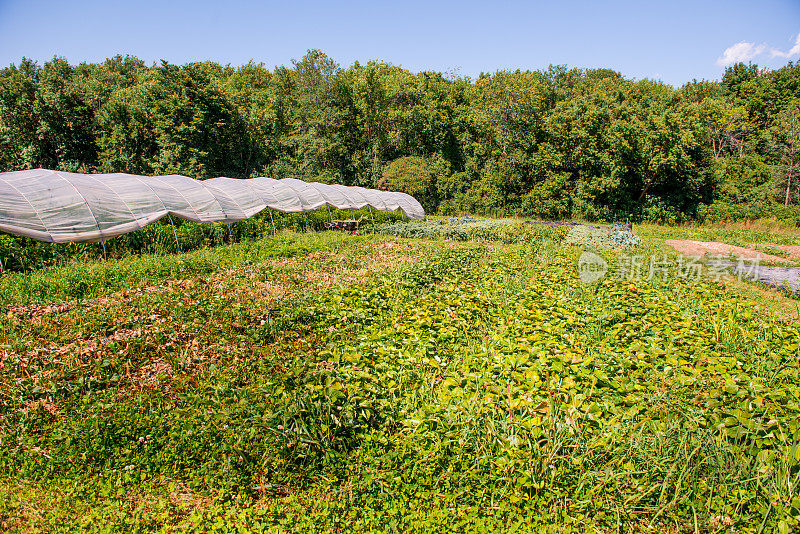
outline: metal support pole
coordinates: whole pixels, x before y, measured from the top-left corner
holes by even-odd
[[[309,231],[307,215],[305,211],[303,213],[305,221],[306,231],[307,232]]]
[[[229,222],[228,221],[227,226],[229,234],[229,243],[233,243],[232,238],[231,223]]]
[[[273,229],[273,235],[276,235],[276,230],[274,221],[272,211],[269,207],[268,209],[269,213]]]
[[[330,208],[330,207],[327,203],[326,205],[326,206],[328,210],[331,224],[332,222],[333,224],[332,214]]]
[[[373,231],[375,231],[375,223],[372,212],[371,207],[368,205],[367,205],[372,223]]]
[[[105,242],[105,240],[102,240],[101,242],[103,250],[104,257],[104,261],[107,261],[107,252]]]
[[[176,244],[176,250],[178,254],[180,254],[180,250],[179,243],[175,226],[172,218],[170,214],[168,212],[168,217],[172,226],[174,236]],[[201,226],[201,230],[202,232],[202,228]]]

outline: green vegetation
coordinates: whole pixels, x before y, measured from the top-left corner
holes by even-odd
[[[253,242],[249,241],[211,249],[203,249],[178,255],[161,255],[131,256],[107,261],[73,262],[61,267],[51,267],[27,274],[17,273],[8,273],[0,279],[0,303],[17,305],[61,300],[91,298],[108,293],[131,288],[142,282],[157,283],[165,280],[195,277],[253,265],[275,257],[292,257],[306,254],[325,248],[334,250],[342,243],[342,237],[334,233],[318,234],[282,234],[276,237]]]
[[[487,226],[489,234],[409,239],[392,235],[288,234],[173,256],[132,256],[103,264],[80,262],[44,271],[4,276],[0,288],[6,309],[0,318],[0,528],[13,532],[510,532],[662,531],[675,532],[786,532],[800,528],[800,365],[800,328],[721,284],[674,276],[626,279],[612,273],[592,286],[580,283],[576,262],[582,248],[561,245],[567,227],[445,220],[420,226],[437,229]],[[664,250],[655,238],[644,236],[637,255]],[[83,278],[89,287],[72,299],[68,288]],[[621,252],[602,252],[611,266],[624,260]]]
[[[397,214],[362,213],[263,214],[228,227],[176,221],[175,234],[167,220],[105,243],[106,262],[101,244],[46,244],[0,235],[0,530],[14,532],[547,532],[626,531],[786,533],[800,528],[800,333],[797,301],[759,285],[730,280],[716,283],[663,268],[678,261],[663,239],[719,241],[787,258],[775,245],[800,245],[799,64],[773,71],[737,64],[718,82],[692,82],[678,89],[651,80],[631,81],[610,70],[555,67],[539,72],[501,71],[471,80],[373,62],[343,68],[314,49],[290,67],[146,64],[132,56],[73,66],[58,57],[40,66],[26,59],[0,71],[0,171],[39,167],[85,172],[285,177],[400,190],[415,195],[430,213],[640,222],[634,231],[505,219],[434,218],[424,223],[403,223]],[[610,272],[590,286],[580,283],[577,257],[587,249],[602,253]],[[369,235],[321,232],[327,220],[354,216],[369,226]],[[636,266],[629,254],[652,263]]]
[[[257,240],[283,230],[299,231],[324,230],[331,219],[358,220],[362,231],[373,231],[377,225],[400,221],[404,217],[398,212],[385,212],[363,208],[359,210],[322,209],[307,213],[297,213],[263,212],[246,220],[233,223],[229,225],[219,224],[195,223],[174,218],[175,231],[167,218],[160,220],[140,230],[117,237],[104,243],[64,243],[56,244],[40,242],[29,238],[0,234],[0,260],[4,271],[30,271],[47,267],[61,266],[73,262],[92,261],[105,257],[112,259],[125,259],[132,255],[149,254],[161,255],[175,252],[178,247],[181,252],[200,250],[228,243]]]
[[[501,241],[507,243],[518,243],[546,239],[559,241],[567,232],[567,227],[525,223],[509,219],[478,219],[467,217],[465,218],[451,218],[435,219],[422,223],[394,223],[381,226],[378,231],[382,234],[408,238],[445,238],[460,241]]]
[[[427,212],[434,211],[438,205],[436,183],[436,176],[429,168],[424,158],[413,156],[396,159],[387,166],[377,184],[380,189],[384,190],[404,192],[416,198]]]
[[[784,250],[776,246],[768,244],[757,244],[753,246],[753,248],[763,253],[785,258],[789,258],[790,254]]]
[[[640,239],[628,228],[624,225],[614,225],[610,227],[593,227],[580,225],[572,228],[566,236],[564,240],[564,245],[580,246],[595,250],[623,250],[637,247],[640,243]]]
[[[500,71],[471,80],[432,72],[413,73],[381,61],[343,67],[316,49],[288,67],[267,68],[254,62],[236,68],[205,62],[177,66],[165,63],[149,66],[134,57],[114,57],[101,63],[72,65],[57,57],[41,66],[26,59],[0,71],[0,171],[44,167],[71,171],[152,174],[180,173],[198,178],[263,176],[288,177],[371,187],[380,184],[418,194],[426,209],[446,214],[475,213],[499,216],[649,221],[671,224],[687,220],[723,221],[777,216],[796,225],[800,217],[798,80],[800,67],[792,63],[774,72],[740,64],[728,68],[720,82],[696,81],[677,89],[651,80],[632,81],[609,69],[571,69],[557,65],[543,71]]]
[[[653,239],[677,239],[703,241],[716,241],[738,246],[746,247],[752,244],[800,245],[800,236],[795,229],[788,230],[768,225],[763,227],[755,226],[730,226],[730,227],[711,225],[666,226],[649,224],[640,224],[635,226],[635,232],[640,236]]]

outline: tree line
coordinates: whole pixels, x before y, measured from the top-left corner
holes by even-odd
[[[800,138],[800,63],[772,71],[741,63],[728,68],[720,81],[693,81],[677,89],[657,81],[627,79],[614,70],[553,67],[540,71],[500,71],[473,79],[428,71],[416,73],[379,61],[342,67],[319,50],[310,50],[302,59],[274,69],[253,62],[237,67],[209,62],[148,65],[138,58],[117,56],[96,64],[71,65],[60,57],[40,65],[28,59],[0,70],[0,171],[40,167],[81,172],[124,172],[136,174],[182,174],[198,178],[269,176],[403,190],[415,195],[429,211],[562,218],[654,220],[668,222],[709,217],[763,216],[788,210],[800,203]]]

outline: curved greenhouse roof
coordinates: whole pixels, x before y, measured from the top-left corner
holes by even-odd
[[[367,206],[384,211],[402,210],[411,220],[425,219],[424,210],[418,201],[408,194],[346,186],[302,181],[288,178],[279,180],[268,178],[235,179],[220,177],[201,181],[179,175],[149,177],[118,173],[90,175],[40,169],[29,170],[0,173],[0,231],[21,235],[48,242],[87,242],[103,240],[137,230],[169,214],[196,222],[219,222],[228,223],[247,219],[268,208],[287,213],[311,211],[327,205],[340,209],[358,209]]]

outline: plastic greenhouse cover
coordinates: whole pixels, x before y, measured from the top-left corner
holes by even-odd
[[[349,186],[308,182],[288,178],[279,180],[268,178],[235,179],[220,177],[201,181],[179,175],[149,177],[118,173],[90,175],[40,169],[0,173],[0,230],[48,242],[87,242],[103,240],[137,230],[169,214],[196,222],[216,222],[227,223],[244,220],[268,208],[287,213],[311,211],[327,205],[340,209],[358,209],[367,206],[383,211],[401,210],[412,220],[425,219],[425,213],[419,202],[410,195]]]

